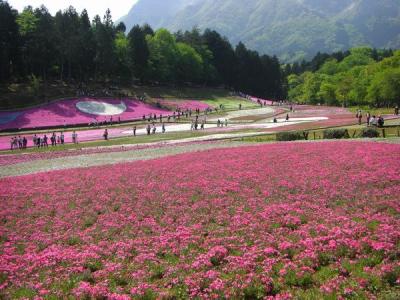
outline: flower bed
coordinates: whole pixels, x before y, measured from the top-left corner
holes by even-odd
[[[400,205],[398,198],[400,191],[400,146],[381,143],[332,142],[328,143],[289,143],[191,153],[157,160],[85,169],[61,171],[0,180],[0,220],[0,294],[7,298],[42,296],[64,298],[68,296],[117,299],[127,299],[131,297],[210,298],[249,298],[276,297],[280,299],[313,296],[320,299],[325,296],[336,297],[371,298],[388,293],[395,295],[399,282]]]
[[[156,142],[148,144],[140,144],[124,146],[102,147],[97,148],[77,149],[54,151],[50,151],[38,153],[16,154],[12,154],[0,155],[0,166],[7,166],[21,163],[30,162],[38,160],[47,160],[61,158],[66,157],[70,157],[103,153],[111,153],[154,148],[175,147],[179,147],[192,144],[192,142],[183,142],[178,140],[178,141],[169,143],[161,142],[158,143]],[[195,144],[209,144],[214,143],[210,141],[200,141]]]
[[[179,109],[184,111],[192,109],[190,110],[200,109],[200,111],[203,111],[210,107],[209,105],[203,102],[196,100],[175,100],[157,99],[156,101],[162,105],[163,107],[167,107],[173,110]]]
[[[117,121],[119,116],[121,121],[141,119],[143,115],[154,114],[162,114],[166,115],[170,113],[169,111],[151,106],[137,100],[127,99],[117,100],[119,99],[102,99],[96,100],[88,98],[80,99],[63,100],[39,107],[15,112],[0,112],[0,124],[0,129],[35,128],[81,124],[87,124],[93,122],[94,118],[101,122],[105,120],[109,121],[111,118],[104,115],[100,116],[99,115],[86,113],[79,110],[76,105],[79,103],[83,103],[87,102],[93,106],[93,103],[103,103],[106,110],[109,106],[118,107],[123,106],[125,111],[120,114],[113,116],[113,120]]]

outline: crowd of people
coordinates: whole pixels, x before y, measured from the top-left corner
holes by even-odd
[[[99,120],[96,118],[95,118],[87,125],[90,127],[97,127],[110,125],[117,124],[121,124],[121,118],[119,115],[118,118],[114,119],[113,118],[111,115],[109,119],[108,120],[106,116],[103,121]]]
[[[199,116],[195,116],[197,117],[191,121],[191,131],[197,131],[199,128],[199,126],[201,130],[204,130],[205,128],[206,121],[206,117],[202,118],[204,119],[199,120]]]
[[[149,123],[146,128],[147,135],[156,134],[157,129],[156,124],[154,121],[151,126]],[[165,123],[162,123],[161,129],[162,133],[165,133],[166,131]],[[133,133],[135,137],[136,135],[136,125],[133,130]]]
[[[380,115],[378,117],[374,115],[371,115],[370,112],[367,112],[366,115],[366,120],[367,126],[371,126],[382,127],[384,126],[385,122],[384,118]],[[363,122],[363,114],[361,110],[357,110],[356,117],[358,119],[358,123],[360,126]]]
[[[18,136],[14,136],[16,137],[12,137],[10,142],[11,144],[11,150],[20,149],[25,149],[27,148],[27,144],[28,142],[25,136],[24,137]]]
[[[58,145],[65,145],[65,136],[63,132],[58,133],[54,132],[50,135],[45,134],[41,136],[34,134],[32,138],[32,147],[42,148],[50,145],[54,147]],[[10,143],[10,150],[25,149],[28,147],[28,139],[24,136],[16,136],[11,138]],[[72,137],[72,142],[76,144],[78,143],[78,134],[73,130]]]

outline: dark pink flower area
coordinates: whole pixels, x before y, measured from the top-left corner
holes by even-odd
[[[111,115],[98,115],[83,112],[76,107],[79,102],[91,102],[104,103],[114,105],[125,105],[126,110],[116,115],[112,116],[114,122],[118,120],[118,116],[122,121],[141,119],[143,115],[156,114],[162,114],[166,115],[170,113],[169,111],[151,106],[138,100],[130,99],[98,99],[85,98],[81,99],[74,99],[57,101],[49,104],[34,108],[10,112],[0,112],[0,129],[36,128],[47,127],[82,124],[87,124],[93,122],[95,118],[98,122],[106,120],[110,121]]]
[[[399,255],[400,229],[400,145],[382,143],[337,141],[326,143],[285,143],[222,149],[191,153],[147,161],[83,169],[59,171],[0,180],[0,294],[6,299],[22,293],[33,297],[130,299],[135,298],[197,298],[204,299],[235,298],[295,299],[311,295],[315,298],[379,298],[398,289],[400,273]]]

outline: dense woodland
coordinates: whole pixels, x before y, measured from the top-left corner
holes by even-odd
[[[21,12],[14,10],[7,2],[0,0],[0,82],[6,83],[19,81],[46,82],[50,80],[84,83],[104,81],[119,84],[141,83],[148,84],[158,83],[179,85],[188,83],[205,86],[224,86],[263,97],[271,97],[280,98],[284,97],[284,76],[278,59],[249,50],[241,42],[234,48],[228,40],[215,31],[207,30],[201,32],[197,29],[173,34],[164,29],[154,31],[149,25],[135,26],[127,33],[124,23],[114,24],[109,9],[101,19],[98,15],[90,22],[86,9],[79,14],[72,6],[52,16],[45,7],[36,8],[28,7]]]
[[[367,48],[354,48],[347,52],[343,53],[335,53],[330,55],[322,54],[318,54],[311,62],[291,65],[286,67],[286,73],[290,74],[287,78],[289,99],[303,103],[337,105],[341,105],[348,106],[352,105],[387,106],[400,105],[400,51],[382,50],[378,50]]]

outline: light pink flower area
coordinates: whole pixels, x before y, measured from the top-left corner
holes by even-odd
[[[148,161],[82,169],[59,171],[0,180],[0,295],[5,298],[23,295],[64,299],[68,297],[122,299],[138,298],[259,299],[298,299],[310,293],[316,299],[331,298],[374,299],[398,291],[400,272],[399,256],[400,234],[400,145],[382,143],[338,142],[325,143],[286,143],[196,152]]]
[[[75,105],[80,102],[89,102],[91,101],[116,105],[120,105],[122,100],[127,109],[119,115],[114,115],[112,120],[116,121],[120,117],[121,121],[141,119],[143,115],[156,114],[169,114],[169,111],[151,106],[138,100],[128,99],[97,99],[83,98],[79,99],[63,100],[39,107],[19,111],[9,112],[0,112],[0,129],[36,128],[58,126],[81,124],[87,124],[96,118],[99,121],[109,120],[110,116],[101,116],[85,113],[79,110]]]

